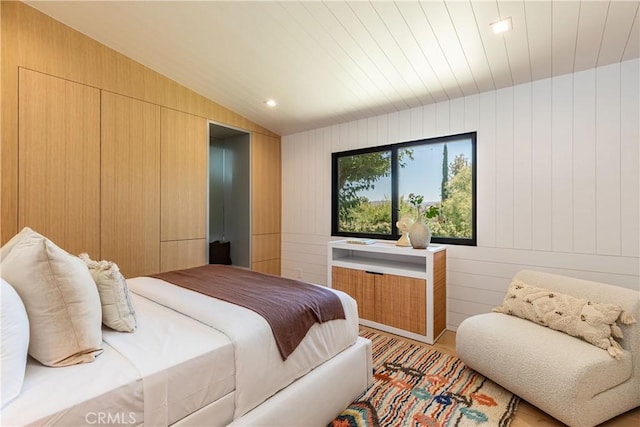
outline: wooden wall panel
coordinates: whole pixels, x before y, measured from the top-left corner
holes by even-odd
[[[160,243],[160,251],[161,255],[160,270],[162,272],[190,268],[204,265],[208,263],[206,256],[206,239],[196,239],[192,240],[180,240]]]
[[[252,234],[260,234],[279,233],[281,228],[281,221],[280,217],[281,205],[281,156],[280,139],[257,133],[252,133],[252,140]]]
[[[199,117],[177,111],[162,108],[161,115],[161,241],[179,240],[205,238],[206,230],[206,205],[208,173],[207,168],[208,151],[207,130],[207,121]]]
[[[254,235],[252,239],[252,256],[251,258],[252,262],[267,261],[267,260],[280,259],[281,245],[281,235],[277,233],[272,234]]]
[[[0,185],[0,244],[4,243],[18,231],[18,143],[18,80],[18,69],[16,60],[18,53],[16,38],[11,36],[16,32],[16,22],[10,18],[11,12],[6,6],[7,2],[0,1],[0,36],[2,40],[0,47]]]
[[[0,27],[2,42],[0,49],[1,60],[0,87],[1,126],[0,131],[0,152],[2,190],[0,194],[0,242],[5,242],[18,231],[18,68],[22,67],[169,108],[181,111],[234,127],[273,136],[277,135],[264,128],[115,51],[43,14],[22,2],[2,1],[1,6]]]
[[[101,158],[102,216],[101,238],[102,258],[115,261],[126,278],[158,272],[160,267],[160,107],[152,104],[103,91],[102,98],[101,132],[102,136]]]
[[[18,206],[19,228],[27,226],[44,235],[72,254],[87,252],[94,257],[100,257],[100,90],[25,69],[21,69],[19,91],[19,202]]]
[[[280,263],[281,263],[280,259],[271,260],[256,262],[252,262],[252,270],[255,271],[279,276],[281,270]]]
[[[282,189],[281,170],[281,146],[280,139],[258,133],[252,133],[252,153],[251,151],[252,168],[252,268],[273,274],[280,275],[280,262],[281,254],[280,245]]]
[[[3,2],[3,28],[7,20],[16,20],[18,24],[15,28],[20,44],[17,60],[24,66],[62,77],[106,90],[221,122],[240,128],[256,131],[275,136],[275,134],[222,106],[198,94],[131,59],[34,9],[22,2]]]

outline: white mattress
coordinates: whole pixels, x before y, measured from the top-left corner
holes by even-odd
[[[251,310],[203,295],[171,284],[155,278],[145,277],[127,279],[129,290],[184,314],[222,331],[233,342],[235,353],[236,379],[236,400],[234,418],[240,417],[274,394],[322,363],[353,344],[358,337],[358,326],[357,305],[351,297],[339,291],[333,290],[339,297],[343,305],[346,319],[335,320],[312,326],[305,338],[284,363],[278,350],[269,325],[264,318]]]
[[[136,295],[132,295],[139,326],[134,333],[121,333],[103,328],[104,352],[92,363],[60,368],[47,367],[34,360],[29,360],[21,395],[5,407],[0,414],[0,425],[55,424],[68,426],[94,424],[125,425],[168,425],[234,391],[235,370],[232,344],[225,335],[199,322]]]

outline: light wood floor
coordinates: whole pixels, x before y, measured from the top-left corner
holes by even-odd
[[[565,425],[522,399],[521,400],[516,415],[510,427],[536,427],[540,426],[555,427],[560,427]],[[380,334],[391,336],[415,343],[416,344],[435,349],[443,353],[457,357],[455,342],[455,332],[450,331],[446,331],[433,346],[409,339],[374,329],[360,326],[363,329],[368,329]],[[640,407],[623,414],[600,425],[603,427],[636,427],[640,426]]]

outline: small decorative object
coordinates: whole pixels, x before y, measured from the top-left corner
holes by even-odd
[[[431,238],[431,234],[427,225],[423,221],[420,217],[411,227],[409,231],[409,237],[411,245],[414,249],[426,249],[430,243]]]
[[[347,243],[352,244],[367,245],[371,245],[376,243],[376,240],[372,239],[353,238],[347,240]]]
[[[430,243],[431,235],[427,225],[423,223],[421,207],[424,197],[421,195],[417,195],[411,193],[408,198],[410,203],[417,209],[417,216],[416,220],[409,230],[409,238],[411,245],[414,249],[426,249]]]
[[[411,246],[409,238],[409,231],[410,227],[414,224],[414,220],[411,216],[405,215],[400,220],[396,222],[396,226],[401,233],[400,239],[396,242],[396,246],[407,247]]]

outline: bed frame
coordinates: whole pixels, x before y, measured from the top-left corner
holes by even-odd
[[[234,402],[234,393],[229,394],[177,422],[174,426],[256,426],[315,426],[326,425],[372,384],[372,369],[371,342],[360,336],[353,345],[316,368],[238,419],[233,420]]]

